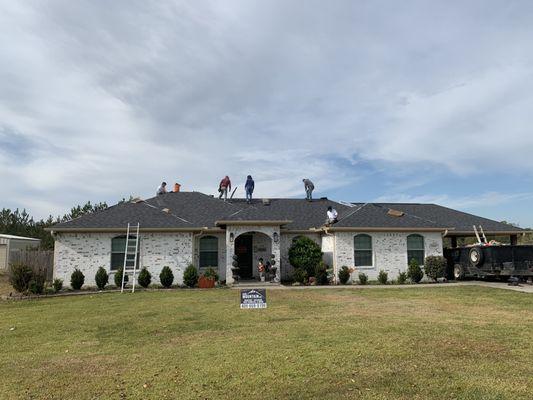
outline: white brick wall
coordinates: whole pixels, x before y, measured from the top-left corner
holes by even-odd
[[[366,233],[372,237],[373,255],[373,266],[369,267],[358,267],[356,271],[352,274],[352,279],[357,279],[358,273],[363,272],[369,276],[369,279],[375,280],[380,270],[388,271],[389,279],[395,279],[399,273],[407,270],[407,236],[412,233],[360,232],[335,232],[335,272],[336,276],[342,266],[354,267],[354,253],[353,240],[355,235],[361,233]],[[442,237],[440,233],[432,233],[418,233],[424,237],[425,256],[443,254],[442,245]]]
[[[63,279],[65,285],[70,286],[70,274],[78,267],[85,275],[85,286],[95,286],[94,277],[98,268],[102,266],[110,273],[110,284],[113,284],[113,277],[114,271],[110,271],[111,251],[111,239],[118,235],[111,233],[63,233],[56,236],[54,255],[54,278]],[[153,283],[159,283],[159,273],[164,266],[169,266],[173,271],[176,283],[182,284],[183,278],[183,273],[188,264],[192,262],[192,233],[140,233],[140,267],[146,266],[151,273]]]

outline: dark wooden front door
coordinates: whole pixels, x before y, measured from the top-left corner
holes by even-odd
[[[241,279],[253,279],[253,235],[241,235],[236,238],[235,243],[235,253],[238,257],[239,273]]]

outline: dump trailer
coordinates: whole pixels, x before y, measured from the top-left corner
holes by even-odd
[[[526,278],[533,275],[533,245],[498,245],[478,244],[473,246],[454,248],[448,248],[444,250],[444,255],[447,260],[448,270],[448,278],[458,280],[470,277],[500,277],[507,280],[510,276]]]

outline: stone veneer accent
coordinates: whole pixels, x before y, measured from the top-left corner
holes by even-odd
[[[366,267],[356,267],[356,271],[352,275],[351,280],[357,280],[358,272],[363,272],[369,276],[369,279],[375,280],[380,270],[388,271],[389,279],[395,279],[399,273],[407,270],[407,236],[417,232],[400,232],[396,233],[390,232],[335,232],[335,238],[334,259],[335,257],[334,269],[335,277],[338,277],[338,272],[342,266],[354,267],[354,235],[364,233],[372,236],[373,256],[373,265]],[[442,255],[443,253],[441,233],[435,232],[425,233],[419,232],[424,238],[425,256],[434,255]]]
[[[110,284],[113,284],[114,271],[110,271],[111,251],[111,238],[121,235],[110,233],[60,233],[56,235],[54,254],[54,278],[63,279],[65,286],[70,286],[70,274],[78,267],[85,275],[85,286],[95,286],[94,278],[98,267],[104,267],[110,274]],[[174,274],[176,284],[181,284],[183,280],[183,273],[188,264],[193,261],[192,233],[141,233],[139,242],[140,260],[140,267],[146,266],[151,273],[153,283],[159,283],[159,273],[164,266],[169,266]]]

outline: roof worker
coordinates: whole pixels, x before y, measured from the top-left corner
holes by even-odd
[[[176,192],[180,192],[181,185],[180,184],[176,182],[174,185],[174,190],[175,194]]]
[[[167,185],[166,182],[162,182],[162,183],[158,188],[156,194],[157,195],[162,195],[167,193],[166,186]]]
[[[307,178],[305,178],[301,181],[303,181],[305,190],[306,192],[306,198],[308,201],[312,201],[312,192],[314,189],[315,188],[313,183]]]
[[[250,204],[252,200],[252,195],[254,190],[255,184],[253,179],[251,175],[248,175],[247,178],[245,185],[246,196],[246,200],[248,204]]]
[[[327,216],[326,225],[329,226],[337,222],[338,222],[338,214],[336,210],[331,206],[328,206],[327,211]]]
[[[218,192],[219,190],[219,199],[221,199],[223,195],[224,197],[224,201],[228,200],[227,199],[227,195],[229,190],[231,190],[231,183],[230,178],[226,175],[220,182]]]

